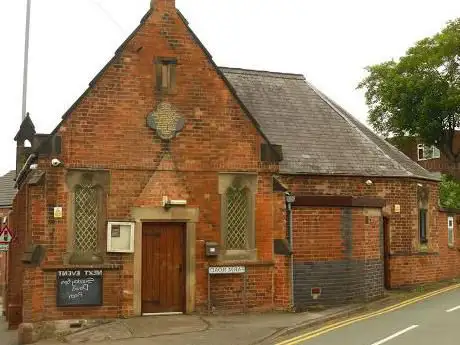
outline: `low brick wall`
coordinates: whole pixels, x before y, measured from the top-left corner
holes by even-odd
[[[247,265],[247,273],[241,274],[219,275],[210,275],[210,283],[211,311],[218,314],[251,311],[265,311],[273,309],[273,300],[274,296],[273,281],[274,270],[272,264],[266,264],[262,265],[254,266]],[[207,302],[198,307],[200,311],[205,312],[207,309]]]

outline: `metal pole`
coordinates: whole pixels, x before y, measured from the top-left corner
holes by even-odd
[[[30,21],[31,4],[31,0],[27,0],[26,24],[25,42],[24,61],[23,84],[23,88],[22,111],[22,119],[23,121],[26,116],[27,91],[28,73],[28,63],[29,43]]]
[[[211,282],[210,284],[211,274],[209,272],[209,267],[208,270],[208,316],[210,315],[211,311]]]
[[[291,251],[290,258],[290,272],[291,294],[291,302],[293,310],[295,309],[294,283],[294,263],[293,240],[293,231],[292,226],[293,228],[292,209],[292,204],[295,200],[295,196],[288,193],[286,195],[286,203],[288,215],[288,231],[289,243]]]
[[[292,308],[295,308],[294,287],[294,260],[293,253],[292,222],[292,207],[291,203],[288,203],[288,208],[289,216],[288,220],[289,222],[288,227],[289,225],[289,238],[291,250],[292,251],[290,257],[290,270],[291,290],[291,300]]]
[[[248,275],[247,271],[247,267],[245,267],[245,272],[243,276],[243,285],[244,283],[243,290],[243,301],[244,299],[243,312],[246,313],[247,311],[247,275]]]

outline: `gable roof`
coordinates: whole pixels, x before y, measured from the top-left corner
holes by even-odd
[[[223,79],[249,118],[270,147],[274,144],[283,146],[283,160],[280,164],[281,173],[298,174],[356,175],[362,176],[415,177],[432,180],[439,180],[367,128],[347,112],[309,84],[302,75],[217,67],[209,53],[190,28],[186,19],[177,11],[196,43],[200,46],[210,62]],[[138,26],[116,51],[114,56],[90,83],[88,88],[63,116],[61,121],[51,133],[50,137],[56,133],[65,120],[88,93],[108,68],[117,58],[131,39],[135,36],[153,11],[149,10]]]
[[[373,132],[338,105],[308,83],[302,75],[249,70],[222,67],[221,69],[236,91],[238,96],[256,119],[272,143],[282,145],[284,159],[281,163],[280,172],[290,174],[339,175],[397,177],[414,177],[431,180],[439,179],[420,166]]]
[[[91,81],[87,89],[83,93],[62,116],[59,123],[49,135],[48,139],[44,140],[40,146],[45,144],[56,134],[63,123],[69,117],[72,112],[86,97],[105,72],[118,58],[128,44],[139,32],[153,12],[152,6],[142,18],[139,24],[118,48],[112,58],[98,73]],[[246,115],[269,146],[276,156],[279,154],[273,146],[269,139],[261,129],[259,124],[257,121],[239,98],[232,86],[225,77],[223,73],[213,60],[212,56],[204,45],[199,39],[191,28],[187,20],[180,11],[176,7],[176,11],[180,19],[193,39],[203,52],[214,69],[223,80],[232,94],[243,110]]]
[[[16,172],[15,170],[12,170],[0,177],[0,207],[8,207],[12,206],[13,200],[15,196],[16,192],[15,187],[14,189]]]

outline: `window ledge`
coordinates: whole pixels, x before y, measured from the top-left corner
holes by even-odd
[[[414,251],[414,255],[424,256],[425,254],[426,256],[433,255],[439,255],[439,252],[432,251],[426,250],[420,250],[415,252]]]
[[[120,264],[107,264],[85,265],[81,264],[77,265],[68,264],[64,264],[62,265],[47,265],[43,267],[41,267],[42,271],[52,271],[65,270],[92,269],[113,270],[121,270],[124,266]]]
[[[451,249],[456,249],[454,244],[448,244],[448,248]]]
[[[416,249],[420,252],[428,252],[429,250],[429,248],[427,244],[425,243],[423,243]]]
[[[253,250],[223,250],[219,256],[217,261],[232,261],[230,262],[239,261],[257,261],[257,250],[255,249]]]
[[[104,259],[102,255],[97,253],[69,253],[68,259],[66,263],[66,264],[73,265],[103,265],[104,261]]]
[[[390,257],[398,257],[417,256],[434,256],[439,255],[439,252],[425,250],[425,251],[416,250],[412,252],[397,252],[390,254]]]
[[[248,260],[229,260],[231,261],[224,260],[220,260],[216,262],[209,262],[207,266],[207,268],[211,267],[234,266],[274,266],[274,261],[270,261]]]

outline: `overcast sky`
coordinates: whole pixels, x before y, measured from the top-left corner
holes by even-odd
[[[439,31],[447,21],[460,16],[460,1],[456,0],[270,0],[176,0],[176,5],[186,17],[191,27],[209,50],[217,64],[223,66],[301,73],[312,83],[352,113],[362,122],[366,122],[367,110],[362,92],[354,90],[365,74],[364,67],[402,55],[415,41]],[[57,125],[62,115],[87,87],[88,83],[113,55],[116,49],[138,24],[149,7],[150,0],[32,0],[28,99],[27,107],[38,132],[48,133]],[[1,36],[0,67],[0,174],[15,168],[15,145],[13,138],[19,127],[21,120],[23,63],[26,0],[0,0],[0,32]]]

